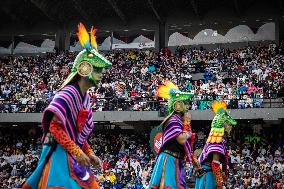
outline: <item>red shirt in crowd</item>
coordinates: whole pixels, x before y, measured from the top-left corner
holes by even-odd
[[[108,169],[108,168],[110,165],[108,161],[102,163],[102,167],[104,170]]]

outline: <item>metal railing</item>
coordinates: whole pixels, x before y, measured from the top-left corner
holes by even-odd
[[[126,98],[99,98],[93,99],[93,110],[96,111],[156,111],[165,110],[167,105],[167,101],[162,100],[155,97],[128,97]],[[218,99],[223,99],[227,104],[229,109],[235,109],[258,108],[283,108],[284,98],[251,98],[245,99],[241,96],[237,99],[232,100],[220,98]],[[40,101],[34,104],[27,104],[15,103],[7,101],[0,101],[0,113],[30,113],[43,112],[46,107],[48,106],[49,102],[45,101]],[[203,99],[198,99],[197,95],[190,103],[192,110],[200,110],[211,109],[211,104],[213,100],[211,96],[203,97]]]

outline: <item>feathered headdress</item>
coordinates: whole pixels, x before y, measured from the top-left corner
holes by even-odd
[[[98,50],[97,47],[96,37],[95,35],[97,30],[93,27],[91,28],[90,37],[85,27],[82,23],[79,23],[78,26],[78,30],[77,35],[79,40],[82,47],[86,49],[90,49],[89,50],[93,48],[93,49]]]
[[[211,124],[211,128],[208,139],[207,138],[207,143],[220,143],[222,142],[225,130],[224,126],[225,122],[226,122],[232,125],[236,125],[237,123],[228,113],[228,111],[226,103],[223,101],[217,102],[219,101],[214,101],[212,104],[212,109],[215,114]]]
[[[169,100],[168,107],[169,114],[171,114],[174,110],[174,103],[177,101],[182,101],[191,100],[194,95],[194,94],[186,92],[184,92],[180,91],[178,87],[170,81],[165,81],[164,85],[162,85],[158,86],[157,92],[159,97],[164,98]]]
[[[174,93],[179,91],[178,87],[175,85],[170,81],[165,81],[165,84],[163,85],[158,86],[158,91],[157,89],[158,95],[159,97],[167,99],[170,99]]]
[[[101,68],[109,68],[112,66],[111,62],[110,62],[98,52],[98,48],[96,40],[96,31],[97,31],[93,26],[91,29],[90,34],[90,36],[85,27],[82,23],[78,23],[78,30],[77,34],[79,41],[81,45],[84,49],[77,55],[74,61],[71,72],[67,78],[61,86],[61,88],[62,88],[73,80],[78,73],[78,70],[82,71],[81,72],[81,76],[84,75],[89,75],[92,71],[92,67]]]
[[[215,114],[220,110],[222,109],[227,112],[227,106],[225,102],[223,101],[217,102],[219,101],[214,101],[212,104],[212,109]]]

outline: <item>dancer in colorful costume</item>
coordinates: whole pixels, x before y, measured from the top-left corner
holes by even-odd
[[[228,114],[226,103],[222,101],[222,102],[212,102],[212,108],[215,114],[216,114],[212,122],[211,126],[211,130],[209,136],[201,154],[199,158],[199,162],[201,163],[202,168],[196,171],[195,174],[196,178],[195,189],[220,189],[226,181],[228,160],[228,154],[226,148],[226,142],[223,137],[226,132],[229,136],[233,125],[233,126],[238,123],[230,116]]]
[[[112,67],[111,63],[98,53],[95,34],[96,30],[92,27],[90,37],[83,24],[78,24],[78,37],[81,44],[84,48],[77,56],[75,60],[70,74],[54,97],[50,104],[45,110],[43,114],[42,124],[43,128],[43,147],[39,162],[36,169],[23,186],[24,189],[33,189],[38,188],[43,189],[52,188],[69,189],[90,188],[94,189],[99,188],[98,184],[90,168],[90,165],[100,166],[100,160],[95,154],[89,145],[87,139],[94,127],[92,119],[92,110],[90,102],[90,98],[87,91],[90,87],[97,87],[102,76],[104,69]]]
[[[165,85],[158,87],[158,96],[164,98],[169,99],[168,110],[169,110],[169,114],[161,124],[163,131],[162,145],[159,151],[155,166],[153,170],[151,179],[149,184],[149,188],[154,189],[158,188],[161,189],[167,188],[172,189],[182,189],[186,188],[185,173],[185,165],[186,161],[190,163],[192,162],[198,163],[197,159],[193,157],[192,148],[192,144],[193,137],[190,126],[190,114],[186,112],[188,112],[188,107],[187,103],[191,100],[194,95],[190,93],[182,92],[174,84],[169,81],[165,81]]]

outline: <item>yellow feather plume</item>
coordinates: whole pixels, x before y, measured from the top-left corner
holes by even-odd
[[[165,86],[166,86],[172,89],[177,89],[178,91],[178,87],[170,81],[165,81]]]
[[[93,26],[91,29],[90,35],[91,39],[91,46],[97,50],[98,50],[97,45],[96,37],[96,33],[97,29],[96,30]]]
[[[223,101],[217,102],[219,101],[214,101],[212,104],[212,108],[214,113],[217,113],[222,107],[226,112],[227,110],[227,106],[225,102]]]
[[[79,23],[78,26],[78,30],[77,35],[79,40],[82,47],[86,48],[90,48],[90,42],[89,35],[85,27],[82,23]]]
[[[162,98],[169,99],[170,99],[170,95],[169,90],[171,89],[166,86],[159,86],[157,92],[158,92],[158,96]]]
[[[170,94],[170,90],[173,89],[179,90],[177,89],[179,88],[170,81],[166,81],[164,85],[162,85],[158,86],[158,88],[157,93],[158,91],[158,96],[162,98],[169,99],[171,98]]]

